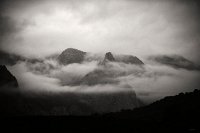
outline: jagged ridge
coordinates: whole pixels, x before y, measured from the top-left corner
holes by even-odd
[[[83,51],[72,48],[69,48],[67,49],[61,53],[58,57],[58,61],[60,64],[67,65],[73,63],[80,63],[84,61],[86,54],[88,54],[87,52],[83,52]],[[111,52],[107,52],[104,57],[103,60],[98,60],[99,62],[99,64],[103,64],[103,65],[107,63],[108,62],[122,62],[127,64],[131,64],[142,65],[144,64],[140,59],[135,56],[129,55],[116,55],[114,56]]]

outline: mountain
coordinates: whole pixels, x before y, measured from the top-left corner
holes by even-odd
[[[116,84],[120,81],[117,80],[117,77],[123,76],[127,74],[125,71],[117,71],[115,68],[115,64],[111,64],[114,63],[121,63],[138,65],[142,65],[144,64],[141,60],[134,56],[130,55],[114,55],[110,52],[108,52],[103,56],[105,57],[101,57],[94,54],[90,54],[76,49],[70,48],[68,48],[59,55],[57,59],[60,64],[67,65],[73,63],[80,63],[84,61],[90,62],[93,61],[97,61],[99,66],[94,70],[88,73],[82,77],[78,77],[69,82],[62,82],[62,85],[68,85],[72,86],[83,85],[89,85],[89,86],[101,84]]]
[[[2,65],[0,65],[0,115],[2,116],[9,115],[13,115],[18,113],[18,107],[19,103],[18,103],[20,98],[19,94],[18,83],[16,78],[7,70],[6,66]]]
[[[160,55],[156,56],[153,56],[149,57],[149,59],[157,62],[161,64],[167,65],[177,69],[181,69],[179,68],[190,70],[200,70],[200,65],[196,64],[193,62],[187,59],[186,58],[179,55]]]
[[[115,59],[112,54],[113,53],[109,52],[105,54],[105,56],[104,60],[107,61],[105,60],[110,61],[112,61],[110,62],[115,61]]]
[[[99,61],[99,64],[105,64],[107,62],[121,62],[127,64],[131,64],[142,65],[144,64],[140,59],[135,56],[129,55],[114,55],[110,52],[107,52],[104,57],[103,60],[101,57],[97,57],[95,54],[91,55],[89,53],[78,50],[73,48],[69,48],[65,50],[58,56],[58,58],[57,59],[60,64],[67,65],[73,63],[80,63],[84,61],[91,61],[96,60],[94,61]],[[87,56],[90,55],[90,57]],[[92,57],[93,56],[95,57]]]
[[[112,53],[111,52],[107,52],[105,55],[105,56],[102,62],[101,60],[99,63],[99,65],[106,65],[106,63],[111,62],[115,62],[115,59]]]
[[[28,93],[19,91],[19,89],[13,89],[19,86],[18,85],[16,78],[7,70],[6,66],[0,66],[0,73],[1,71],[0,80],[0,107],[2,108],[0,111],[0,116],[5,115],[7,116],[11,115],[89,115],[97,113],[102,113],[115,112],[119,111],[123,109],[131,109],[142,106],[144,104],[137,97],[135,92],[132,90],[126,91],[128,90],[116,92],[87,93],[73,93],[68,92],[58,93],[49,93],[45,94],[41,93]]]
[[[110,52],[106,53],[103,61],[101,62],[100,63],[100,64],[104,64],[105,66],[106,62],[121,62],[127,64],[133,64],[140,65],[144,65],[144,64],[140,59],[135,56],[129,55],[118,55],[112,56],[114,55]]]
[[[199,132],[200,130],[200,126],[199,122],[200,118],[200,90],[195,89],[193,92],[181,93],[177,95],[173,96],[168,96],[164,98],[149,105],[131,110],[125,110],[120,112],[114,113],[109,113],[98,117],[105,119],[110,118],[112,122],[117,120],[121,122],[121,127],[128,129],[143,131],[149,131],[151,130],[160,132]],[[143,129],[144,126],[147,129]],[[114,124],[113,127],[115,127]]]
[[[61,53],[58,57],[58,59],[59,63],[65,65],[73,63],[81,63],[84,59],[85,54],[86,56],[86,52],[81,51],[73,48],[69,48],[67,49]]]
[[[137,108],[133,110],[122,111],[117,113],[108,113],[107,115],[126,118],[124,117],[131,118],[139,118],[146,117],[146,119],[152,119],[157,120],[169,117],[168,119],[174,117],[180,117],[180,119],[178,120],[184,119],[187,117],[195,115],[198,116],[200,116],[200,114],[198,113],[200,110],[200,90],[196,89],[192,92],[180,93],[178,95],[172,96],[167,96],[164,98],[154,102],[154,103],[151,104],[140,108]],[[186,115],[187,112],[189,116]],[[166,113],[171,113],[171,115],[169,114]],[[162,114],[162,118],[161,116]]]
[[[7,69],[5,65],[0,65],[0,74],[1,72],[0,77],[0,86],[2,87],[3,86],[18,87],[18,83],[16,79]]]

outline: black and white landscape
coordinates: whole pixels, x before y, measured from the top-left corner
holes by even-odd
[[[138,126],[142,128],[142,122],[152,128],[157,124],[164,128],[170,127],[177,128],[189,131],[198,131],[196,122],[191,120],[199,118],[198,112],[200,107],[199,100],[200,63],[199,59],[200,55],[200,18],[199,14],[200,8],[200,3],[194,0],[125,0],[33,0],[2,0],[0,4],[0,117],[9,116],[62,116],[67,119],[74,120],[81,119],[82,121],[88,118],[92,121],[99,118],[106,121],[108,117],[113,120],[130,120]],[[127,127],[131,124],[124,125],[121,127]],[[187,115],[185,119],[183,117]]]

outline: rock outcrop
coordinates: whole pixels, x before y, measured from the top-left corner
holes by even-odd
[[[83,61],[99,61],[100,66],[101,65],[105,65],[108,62],[121,62],[126,64],[143,65],[145,64],[140,60],[140,59],[135,56],[131,55],[114,55],[110,52],[107,52],[103,58],[92,57],[91,54],[88,60],[87,59],[85,60],[86,55],[90,54],[89,53],[79,50],[72,48],[68,48],[59,55],[58,58],[57,57],[59,63],[63,65],[67,65],[73,63],[82,63]]]
[[[105,55],[105,56],[104,60],[113,61],[115,61],[115,59],[111,52],[107,52]]]
[[[81,63],[84,59],[85,54],[86,56],[86,52],[81,51],[76,49],[70,48],[69,48],[64,51],[58,56],[58,60],[60,64],[67,65],[73,63]]]
[[[3,86],[14,87],[18,87],[18,83],[16,78],[8,71],[5,65],[0,65],[0,74],[1,72],[0,77],[0,86],[2,87]]]
[[[101,61],[100,60],[99,65],[106,65],[106,63],[111,62],[115,62],[115,59],[112,53],[111,52],[107,52],[104,57],[103,61]]]

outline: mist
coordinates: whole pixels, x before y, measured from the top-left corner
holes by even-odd
[[[185,92],[200,88],[198,82],[200,78],[200,71],[193,71],[185,69],[178,69],[165,65],[155,64],[145,64],[144,66],[140,66],[132,64],[119,63],[111,62],[104,66],[99,65],[97,61],[85,61],[82,63],[75,63],[67,65],[61,65],[55,60],[49,59],[45,59],[44,62],[36,62],[32,63],[23,61],[19,62],[13,66],[8,67],[11,72],[15,75],[19,83],[20,88],[22,92],[33,93],[61,93],[94,94],[109,93],[111,94],[117,92],[135,92],[138,98],[139,98],[146,103],[150,103],[154,101],[170,95],[174,95],[181,92]],[[109,75],[103,76],[98,76],[97,81],[93,84],[88,84],[83,82],[86,75],[94,72],[98,70],[105,73]],[[102,80],[106,80],[106,82],[102,82]]]

